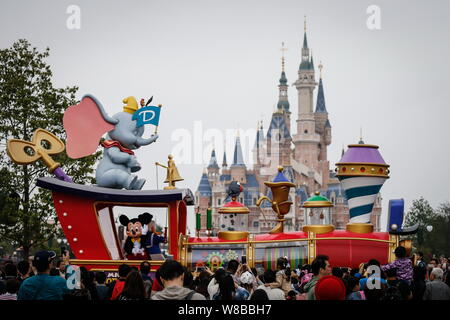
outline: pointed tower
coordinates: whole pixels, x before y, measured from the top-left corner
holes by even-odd
[[[323,66],[321,62],[318,67],[320,71],[320,75],[318,91],[316,103],[316,107],[314,115],[316,124],[316,132],[320,135],[319,154],[319,161],[327,161],[327,146],[331,144],[331,125],[328,117],[328,113],[326,108],[322,76],[322,70]]]
[[[282,69],[278,87],[279,89],[279,100],[277,104],[277,110],[282,110],[285,116],[286,120],[286,124],[290,133],[291,131],[291,116],[290,105],[288,99],[288,83],[287,78],[285,72],[285,61],[284,52],[288,50],[284,47],[284,42],[282,42],[282,49],[281,47],[282,55]]]
[[[211,155],[210,161],[207,167],[207,172],[208,180],[210,184],[213,189],[217,186],[220,180],[220,176],[219,173],[220,169],[217,160],[216,156],[215,149],[213,149]]]
[[[226,153],[226,151],[224,147],[224,152],[223,156],[222,167],[223,170],[227,168],[227,164]],[[225,144],[224,145],[225,147]]]
[[[263,123],[264,122],[260,121],[257,126],[257,132],[255,142],[253,149],[253,154],[254,166],[253,166],[255,170],[259,170],[264,162],[265,153],[264,142],[265,144],[265,139],[263,129]]]
[[[235,180],[236,181],[240,183],[246,184],[246,167],[244,162],[242,149],[239,134],[237,134],[234,150],[233,161],[230,167],[231,181]]]
[[[294,159],[298,162],[314,170],[318,170],[318,163],[319,153],[318,148],[320,141],[320,136],[316,132],[316,126],[313,107],[313,92],[316,86],[313,62],[308,45],[306,31],[306,16],[305,18],[304,35],[303,44],[301,52],[301,61],[298,72],[298,78],[294,85],[298,92],[298,107],[297,130],[297,134],[293,136],[293,141],[295,146]]]

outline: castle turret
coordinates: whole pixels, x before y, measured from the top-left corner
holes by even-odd
[[[233,157],[233,161],[230,167],[231,180],[237,181],[238,182],[244,184],[246,183],[246,167],[244,162],[241,144],[239,135],[237,135],[235,143],[234,153]]]
[[[298,78],[294,85],[298,91],[298,107],[297,130],[297,134],[293,136],[293,141],[295,145],[295,150],[294,159],[302,164],[314,169],[318,169],[318,159],[319,157],[318,146],[320,142],[320,135],[316,133],[316,125],[313,107],[313,92],[317,84],[315,80],[315,75],[313,62],[310,56],[310,50],[308,46],[306,31],[306,18],[305,20],[305,26],[301,60],[298,72]]]

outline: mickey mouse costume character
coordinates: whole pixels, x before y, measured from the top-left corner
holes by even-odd
[[[147,237],[148,225],[151,221],[153,217],[150,213],[146,212],[136,218],[130,219],[126,215],[121,215],[119,218],[120,223],[127,228],[127,238],[125,242],[124,249],[126,256],[128,260],[147,260],[148,256],[145,250],[145,245]]]

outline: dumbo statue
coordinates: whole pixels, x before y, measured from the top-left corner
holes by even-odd
[[[133,151],[143,146],[149,145],[157,140],[158,134],[152,134],[150,138],[143,138],[144,126],[138,127],[137,121],[133,119],[133,114],[139,109],[135,97],[129,97],[122,100],[125,105],[122,111],[110,117],[105,111],[100,102],[93,95],[85,95],[79,104],[68,108],[63,116],[63,122],[67,135],[67,154],[74,159],[83,157],[94,153],[102,136],[106,133],[105,140],[100,144],[104,147],[103,157],[97,166],[96,175],[96,181],[98,186],[118,189],[141,190],[146,179],[140,179],[132,173],[139,171],[141,167]]]

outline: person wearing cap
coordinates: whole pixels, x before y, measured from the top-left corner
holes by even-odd
[[[315,296],[316,300],[345,300],[346,296],[346,288],[341,278],[331,275],[327,275],[320,278],[317,282],[315,286]]]
[[[40,251],[34,256],[33,265],[37,269],[37,274],[24,280],[19,290],[18,296],[18,300],[63,300],[63,296],[69,292],[66,280],[60,277],[50,276],[51,262],[55,258],[56,254],[50,251]]]
[[[319,280],[323,277],[331,274],[331,269],[328,256],[322,255],[318,255],[314,260],[311,265],[311,269],[313,274],[313,278],[303,287],[306,293],[306,300],[316,300],[315,291],[315,287]]]

